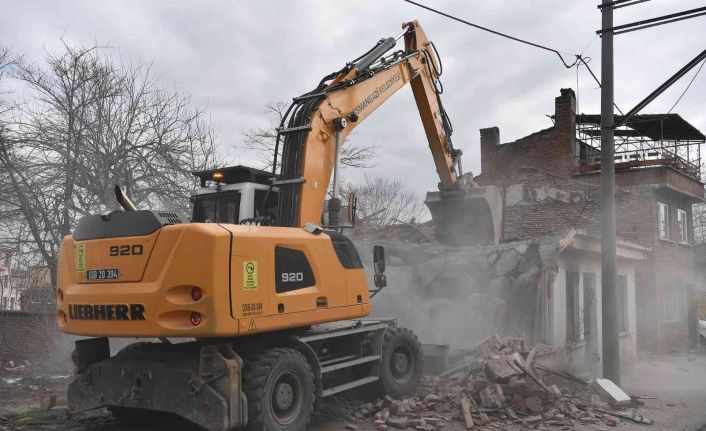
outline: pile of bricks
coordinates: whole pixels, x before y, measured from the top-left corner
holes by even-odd
[[[567,372],[553,370],[535,361],[533,351],[524,351],[522,340],[512,339],[501,340],[498,336],[491,336],[476,347],[461,363],[438,376],[425,376],[423,383],[413,396],[398,400],[387,397],[376,402],[361,405],[353,415],[353,421],[373,421],[377,430],[400,429],[413,429],[425,431],[441,430],[453,421],[461,421],[467,429],[552,429],[573,430],[577,424],[617,426],[624,419],[649,425],[649,420],[635,414],[624,413],[619,409],[639,405],[639,401],[628,398],[617,405],[611,394]],[[354,422],[346,425],[347,429],[358,429]]]

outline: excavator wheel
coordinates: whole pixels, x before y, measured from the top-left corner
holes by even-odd
[[[385,330],[382,347],[382,355],[378,385],[380,395],[389,395],[396,399],[413,392],[417,387],[421,379],[423,367],[421,346],[415,334],[407,328],[392,326]]]
[[[304,431],[310,421],[314,407],[315,393],[314,378],[310,365],[304,356],[296,350],[288,348],[270,348],[259,353],[245,361],[245,371],[243,375],[244,389],[248,402],[248,422],[247,429],[251,431]]]

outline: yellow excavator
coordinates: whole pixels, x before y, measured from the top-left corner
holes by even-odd
[[[339,231],[342,226],[337,174],[341,146],[349,132],[405,84],[411,85],[440,180],[440,190],[426,196],[442,243],[497,240],[498,192],[473,185],[472,176],[461,172],[460,152],[451,146],[451,127],[439,97],[441,66],[435,49],[416,20],[405,24],[401,36],[382,39],[369,51],[323,79],[315,89],[295,99],[278,131],[275,165],[271,173],[241,166],[197,172],[202,187],[193,195],[193,213],[190,218],[174,212],[139,210],[116,185],[116,196],[124,210],[84,217],[61,244],[57,288],[57,320],[62,332],[91,337],[77,341],[74,359],[78,374],[68,387],[68,405],[73,413],[106,406],[119,419],[141,423],[158,412],[173,413],[212,431],[246,427],[251,430],[286,431],[305,430],[317,399],[364,386],[397,398],[414,390],[422,374],[421,347],[415,335],[391,319],[365,319],[371,310],[370,296],[386,285],[384,250],[376,245],[373,252],[375,289],[370,290],[359,254],[350,240]],[[111,356],[109,337],[160,339],[132,344]],[[332,173],[334,198],[329,199],[325,228],[322,213]],[[350,199],[349,213],[354,220],[355,199]],[[399,38],[404,38],[404,49],[393,50]]]

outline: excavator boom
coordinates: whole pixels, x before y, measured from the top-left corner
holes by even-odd
[[[432,195],[428,202],[442,241],[457,245],[457,235],[446,231],[452,225],[461,232],[482,231],[480,236],[475,235],[463,242],[475,242],[474,238],[489,241],[497,240],[495,220],[499,217],[495,206],[486,199],[487,195],[495,196],[495,190],[468,192],[473,187],[472,176],[461,171],[460,150],[454,148],[451,141],[452,127],[440,98],[441,91],[439,79],[441,67],[436,50],[417,21],[403,24],[404,49],[385,56],[395,45],[396,38],[385,38],[364,55],[347,64],[344,68],[325,77],[315,89],[294,99],[278,131],[278,141],[274,164],[276,169],[280,138],[282,142],[280,180],[276,182],[279,189],[278,211],[275,224],[281,226],[303,226],[309,223],[319,223],[332,173],[336,171],[340,147],[352,130],[405,85],[410,83],[439,179],[440,196]]]

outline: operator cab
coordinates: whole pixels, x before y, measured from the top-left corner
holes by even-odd
[[[200,188],[191,198],[193,205],[192,222],[204,222],[238,224],[242,222],[272,215],[277,203],[278,188],[270,186],[277,176],[269,172],[239,165],[230,167],[195,172],[191,173],[200,179]]]

